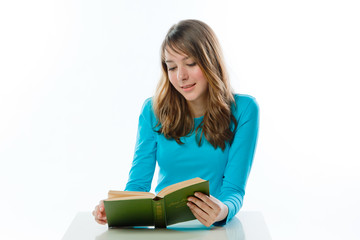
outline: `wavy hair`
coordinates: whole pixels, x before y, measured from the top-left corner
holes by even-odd
[[[179,138],[186,136],[195,130],[197,140],[199,146],[201,145],[203,135],[215,149],[219,147],[224,150],[228,141],[231,144],[235,133],[231,131],[231,122],[235,124],[234,132],[236,128],[237,123],[231,111],[231,104],[235,102],[230,86],[220,45],[212,29],[206,24],[198,20],[183,20],[171,27],[168,32],[161,46],[161,57],[162,75],[158,84],[153,101],[154,112],[158,120],[156,127],[161,127],[156,131],[162,134],[168,139],[173,139],[179,144],[183,144]],[[194,120],[186,100],[173,86],[170,82],[168,75],[168,70],[165,60],[165,51],[167,47],[178,53],[192,57],[199,66],[208,82],[207,106],[205,114],[202,121],[196,129],[195,129]]]

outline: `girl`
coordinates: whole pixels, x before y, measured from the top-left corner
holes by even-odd
[[[211,197],[198,192],[188,198],[188,205],[195,217],[205,226],[216,225],[224,225],[232,219],[242,207],[246,184],[252,164],[257,139],[258,127],[258,105],[253,97],[246,95],[233,94],[230,85],[219,43],[212,29],[204,23],[198,20],[183,20],[170,28],[161,46],[161,55],[162,75],[154,97],[147,99],[143,105],[139,119],[138,132],[133,162],[125,191],[150,191],[156,160],[159,166],[159,172],[156,193],[165,187],[182,181],[197,177],[209,180]],[[106,217],[102,200],[93,212],[96,221],[101,224],[107,224]]]

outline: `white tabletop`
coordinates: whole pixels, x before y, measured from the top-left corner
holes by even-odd
[[[127,228],[110,229],[105,225],[97,224],[90,212],[82,212],[78,213],[65,234],[62,240],[91,240],[134,239],[157,239],[155,240],[169,239],[173,240],[180,239],[182,240],[187,239],[200,239],[204,240],[209,239],[220,240],[224,239],[255,240],[270,240],[271,238],[263,217],[260,212],[256,212],[240,211],[230,222],[223,227],[206,227],[196,220],[181,223],[169,226],[165,229],[145,228],[147,227]]]

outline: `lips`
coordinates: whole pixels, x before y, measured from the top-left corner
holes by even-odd
[[[186,89],[190,88],[194,86],[195,86],[196,83],[192,84],[190,84],[183,86],[181,86],[181,88]]]

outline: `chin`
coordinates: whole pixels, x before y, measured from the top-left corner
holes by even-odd
[[[182,96],[186,99],[184,100],[191,102],[196,100],[197,98],[198,97],[188,96],[184,96],[184,95]]]

